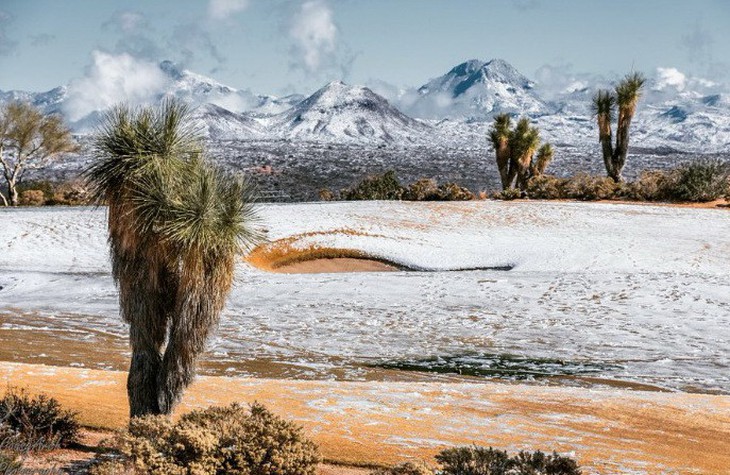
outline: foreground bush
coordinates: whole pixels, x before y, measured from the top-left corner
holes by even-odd
[[[276,416],[261,405],[255,403],[250,409],[235,404],[225,407],[214,407],[186,414],[174,423],[163,416],[148,416],[131,419],[127,432],[118,437],[117,444],[119,449],[137,472],[161,475],[201,475],[205,474],[258,475],[314,475],[316,466],[320,459],[315,444],[304,437],[301,428]],[[119,465],[109,464],[106,469]]]
[[[20,452],[26,452],[50,449],[58,447],[66,447],[78,441],[80,427],[76,418],[76,414],[62,409],[58,401],[45,395],[31,396],[26,392],[11,387],[0,401],[0,447]]]
[[[573,459],[554,453],[550,455],[537,451],[532,453],[523,451],[510,458],[506,451],[475,446],[446,449],[437,455],[436,459],[442,466],[441,474],[446,475],[578,475],[582,474],[578,465]]]
[[[348,200],[394,200],[417,201],[465,201],[475,199],[475,195],[469,190],[455,183],[447,183],[439,185],[434,179],[426,178],[420,179],[405,187],[401,183],[393,170],[380,175],[369,176],[350,189],[345,189],[340,192],[341,199]],[[321,190],[319,199],[328,200],[334,199],[334,195],[328,190]]]
[[[552,199],[564,199],[567,197],[565,189],[568,180],[563,178],[558,178],[551,175],[539,175],[531,178],[528,182],[526,192],[529,197],[535,199],[543,199],[547,200]]]
[[[723,197],[730,193],[730,163],[724,162],[718,159],[703,159],[684,164],[674,171],[668,182],[667,195],[669,199],[677,201],[696,202],[704,202],[713,201]]]

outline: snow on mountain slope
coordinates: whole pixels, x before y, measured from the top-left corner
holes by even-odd
[[[408,109],[412,116],[428,118],[457,118],[461,119],[482,118],[501,112],[538,115],[549,111],[545,103],[534,91],[535,84],[520,73],[506,61],[499,59],[494,59],[486,63],[478,60],[470,60],[454,67],[447,73],[430,81],[418,89],[419,96]]]
[[[193,116],[198,123],[201,131],[210,139],[226,140],[259,138],[265,133],[261,125],[257,120],[246,115],[236,114],[226,109],[214,104],[203,104],[194,110]]]
[[[348,142],[402,142],[406,143],[422,141],[432,127],[407,116],[390,104],[385,98],[362,86],[350,86],[338,81],[330,83],[287,111],[271,118],[270,125],[273,133],[284,138],[296,138],[306,140],[318,140]]]

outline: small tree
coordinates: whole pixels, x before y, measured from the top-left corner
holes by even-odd
[[[552,159],[554,151],[551,145],[546,143],[539,150],[536,162],[535,153],[540,145],[539,130],[531,126],[528,118],[521,118],[512,130],[510,117],[506,114],[501,114],[495,117],[493,126],[489,133],[489,137],[495,149],[495,153],[503,189],[506,190],[514,186],[515,179],[518,187],[522,190],[526,188],[528,180],[534,175],[543,174]]]
[[[60,116],[54,115],[45,115],[36,108],[29,104],[21,102],[11,102],[0,109],[0,161],[8,193],[7,199],[1,192],[0,196],[4,205],[17,206],[19,199],[18,185],[22,182],[26,170],[41,168],[61,153],[75,151],[76,147],[69,132]]]
[[[599,140],[601,144],[604,161],[608,176],[617,182],[623,181],[622,172],[625,165],[628,150],[630,125],[636,110],[636,106],[641,94],[645,79],[641,73],[636,72],[628,75],[621,80],[613,92],[606,90],[599,90],[593,98],[593,110],[596,116],[599,133]],[[612,134],[611,123],[613,119],[615,105],[618,105],[618,114],[616,144],[614,149],[612,141]]]

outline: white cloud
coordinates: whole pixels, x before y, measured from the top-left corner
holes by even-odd
[[[658,67],[656,74],[656,82],[655,89],[662,90],[669,88],[673,88],[679,91],[683,91],[687,84],[687,79],[686,75],[677,69],[672,67],[668,68]]]
[[[293,20],[289,33],[294,43],[292,50],[296,65],[301,67],[309,72],[317,72],[326,58],[331,59],[336,51],[336,42],[338,34],[338,29],[334,22],[333,13],[328,4],[323,0],[306,0],[301,6]]]
[[[126,53],[115,55],[99,51],[92,51],[92,64],[87,68],[85,76],[74,80],[69,84],[68,99],[65,104],[65,112],[71,121],[79,120],[91,112],[107,109],[121,102],[126,103],[133,106],[153,102],[164,89],[168,80],[157,64],[149,61],[138,59]]]
[[[210,0],[208,10],[210,17],[216,20],[222,20],[227,18],[233,14],[245,10],[249,5],[249,0]]]

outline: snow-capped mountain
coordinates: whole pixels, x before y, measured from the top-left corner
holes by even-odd
[[[548,112],[548,108],[544,102],[534,91],[536,85],[504,60],[496,59],[486,62],[474,59],[457,65],[445,74],[430,81],[417,89],[418,96],[408,109],[412,116],[436,119],[444,118],[459,119],[486,118],[502,112],[521,114],[538,115]]]
[[[388,102],[385,98],[362,86],[350,86],[338,80],[328,84],[290,109],[270,119],[270,125],[273,132],[280,137],[313,140],[352,142],[417,142],[422,140],[431,127],[404,114]]]
[[[199,105],[194,111],[193,115],[202,133],[210,139],[226,140],[237,139],[246,139],[261,138],[265,132],[261,124],[255,119],[247,115],[234,113],[224,108],[211,103]]]
[[[391,98],[396,106],[367,87],[346,85],[338,81],[329,84],[307,97],[296,94],[278,98],[228,86],[208,77],[183,69],[168,60],[158,64],[163,80],[152,101],[173,95],[195,106],[195,116],[208,138],[225,140],[297,140],[335,142],[373,146],[389,143],[447,146],[487,147],[486,134],[494,114],[505,112],[518,116],[528,115],[540,129],[544,139],[558,145],[572,146],[588,152],[596,148],[597,138],[590,100],[598,88],[610,87],[610,83],[592,84],[587,80],[558,94],[545,95],[540,87],[502,59],[488,61],[470,60],[462,63],[417,89],[402,91]],[[632,125],[632,147],[669,149],[692,152],[730,153],[730,97],[725,89],[708,85],[700,80],[674,85],[652,79],[647,84]],[[29,101],[47,113],[65,113],[74,91],[63,85],[46,92],[0,91],[0,103],[16,100]],[[104,111],[98,107],[69,123],[73,131],[81,134],[93,131]]]

